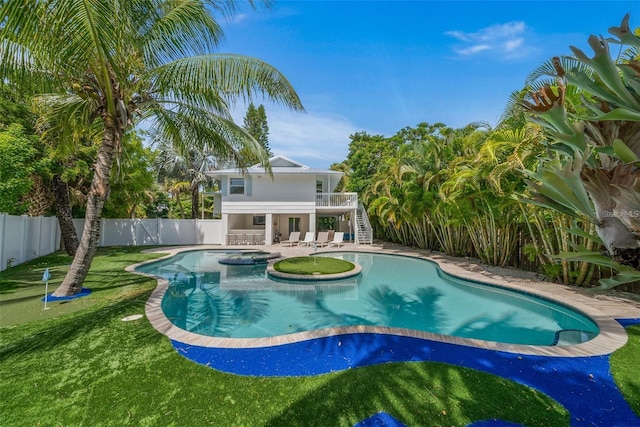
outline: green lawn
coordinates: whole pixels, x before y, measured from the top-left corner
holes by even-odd
[[[347,272],[352,270],[356,267],[353,263],[336,258],[328,257],[305,256],[303,257],[293,257],[284,259],[275,263],[273,267],[277,271],[290,274],[306,275],[321,274],[335,274]]]
[[[636,325],[625,328],[629,336],[629,340],[626,345],[612,354],[610,361],[612,374],[617,385],[636,414],[640,414],[640,377],[638,374],[638,357],[640,354],[640,325]]]
[[[227,374],[194,363],[176,353],[167,338],[152,328],[145,318],[129,322],[121,321],[125,316],[144,313],[145,302],[155,285],[155,281],[123,272],[124,266],[154,257],[135,248],[100,249],[86,285],[94,290],[90,296],[64,303],[50,303],[51,309],[43,311],[40,299],[45,287],[40,280],[44,266],[50,267],[58,284],[70,258],[54,254],[3,272],[0,278],[0,312],[12,307],[2,318],[0,354],[0,425],[22,426],[45,425],[182,426],[189,425],[246,426],[351,426],[374,413],[386,411],[408,425],[462,426],[477,420],[497,418],[529,426],[569,425],[569,414],[553,400],[534,390],[499,377],[465,368],[430,362],[392,363],[309,377],[293,378],[251,377]]]

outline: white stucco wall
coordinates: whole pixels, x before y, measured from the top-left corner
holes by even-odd
[[[314,202],[316,191],[316,175],[311,174],[307,175],[303,174],[297,175],[292,174],[274,175],[273,178],[266,174],[262,175],[252,175],[245,178],[245,195],[240,195],[228,194],[229,178],[241,178],[241,175],[230,175],[225,177],[226,185],[223,185],[223,204],[227,202],[245,202],[249,201],[262,202]]]

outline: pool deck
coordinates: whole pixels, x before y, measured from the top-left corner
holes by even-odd
[[[444,272],[462,278],[486,283],[535,295],[570,306],[595,321],[600,329],[598,336],[588,342],[567,346],[545,346],[517,345],[470,339],[397,328],[362,326],[329,328],[274,337],[245,339],[209,337],[188,332],[173,325],[164,315],[160,303],[169,284],[161,278],[146,305],[146,315],[151,324],[160,332],[177,342],[203,347],[238,349],[262,348],[348,334],[377,334],[394,335],[510,353],[541,356],[576,357],[607,355],[623,346],[627,340],[627,334],[618,320],[631,319],[640,319],[640,303],[622,298],[537,280],[535,274],[512,269],[499,268],[481,264],[476,261],[451,257],[438,253],[389,244],[358,245],[347,243],[339,248],[317,248],[317,253],[353,251],[401,255],[426,259],[436,262]],[[276,244],[271,246],[226,246],[212,245],[166,248],[155,250],[171,255],[184,250],[209,249],[213,250],[236,249],[244,250],[255,249],[280,253],[285,257],[310,255],[314,253],[314,247],[297,246],[289,247]],[[128,268],[131,272],[135,265]]]

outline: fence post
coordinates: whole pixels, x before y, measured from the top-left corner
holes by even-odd
[[[37,243],[37,253],[34,253],[35,257],[39,257],[42,253],[41,249],[43,237],[42,238],[43,223],[44,217],[42,216],[38,216],[37,218],[38,224],[37,237],[35,240]]]
[[[50,217],[51,236],[50,237],[51,241],[51,245],[49,249],[49,253],[57,251],[61,249],[61,231],[57,217],[53,216],[55,217]]]
[[[105,220],[106,219],[102,218],[100,220],[100,241],[99,246],[103,247],[104,246],[105,226]]]
[[[0,213],[0,271],[3,271],[6,267],[6,261],[5,240],[5,231],[7,215],[6,213]]]
[[[16,263],[20,264],[28,260],[26,252],[28,232],[27,231],[27,225],[28,215],[21,215],[22,236],[19,250],[20,258]]]
[[[156,220],[157,221],[156,232],[157,236],[156,237],[156,244],[161,245],[162,245],[162,232],[161,228],[162,226],[162,222],[161,218],[157,217]]]

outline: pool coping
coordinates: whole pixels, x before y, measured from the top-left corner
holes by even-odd
[[[521,271],[496,268],[480,264],[471,260],[451,257],[443,254],[388,244],[380,245],[347,245],[339,249],[327,250],[317,253],[346,252],[374,252],[382,254],[400,255],[433,261],[446,273],[461,278],[535,295],[572,308],[586,315],[596,323],[600,330],[598,336],[588,342],[566,346],[541,346],[510,344],[450,336],[407,329],[372,326],[355,326],[330,328],[265,338],[227,338],[203,336],[181,329],[170,322],[161,309],[161,302],[169,284],[166,279],[135,271],[138,266],[157,261],[158,259],[132,265],[125,269],[129,272],[155,278],[159,283],[145,304],[146,317],[154,328],[171,339],[182,343],[214,348],[254,348],[269,347],[346,334],[381,334],[402,336],[511,353],[545,356],[576,357],[607,355],[621,347],[627,342],[627,335],[623,327],[616,319],[640,318],[640,306],[629,301],[596,294],[589,294],[582,289],[532,279]],[[156,248],[146,251],[166,253],[161,259],[170,257],[180,252],[198,250],[238,250],[238,248],[216,245],[199,245]],[[299,255],[305,248],[295,247],[287,251],[279,249],[283,257]],[[258,248],[269,251],[270,246],[253,246],[239,249],[252,250]]]

